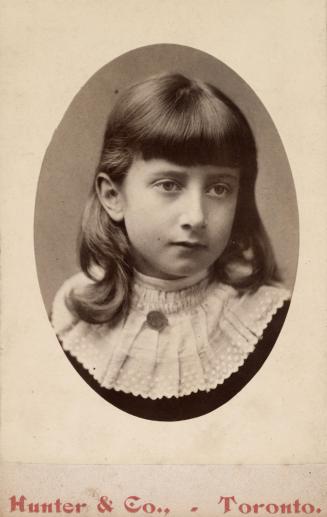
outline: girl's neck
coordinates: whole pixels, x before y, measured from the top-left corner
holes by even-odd
[[[141,273],[134,269],[134,274],[135,278],[138,282],[142,283],[159,290],[166,291],[175,291],[187,288],[192,286],[198,283],[202,280],[208,276],[208,270],[202,271],[190,276],[182,278],[171,280],[163,279],[155,277],[148,276]]]

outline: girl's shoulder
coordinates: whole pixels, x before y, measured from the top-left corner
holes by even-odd
[[[240,293],[235,289],[229,286],[225,286],[228,292],[227,301],[227,306],[236,310],[239,315],[244,313],[264,317],[264,315],[268,313],[272,315],[283,306],[285,302],[289,301],[291,297],[291,292],[280,283],[270,284],[271,285],[265,284],[254,290],[247,290]]]
[[[279,319],[283,314],[286,316],[291,301],[292,293],[287,287],[280,283],[265,284],[253,291],[252,290],[246,291],[240,294],[238,293],[230,295],[226,304],[226,313],[231,312],[236,314],[239,320],[244,320],[248,322],[250,327],[252,325],[254,329],[259,328],[262,334],[274,319]]]
[[[74,290],[80,290],[93,283],[93,281],[82,272],[78,272],[64,282],[55,295],[50,316],[51,322],[57,335],[60,336],[75,324],[77,319],[75,315],[70,311],[68,302],[70,293]]]
[[[239,343],[241,347],[250,351],[258,344],[267,328],[275,326],[281,315],[285,312],[285,318],[291,297],[290,291],[280,284],[276,284],[270,285],[263,285],[254,291],[248,290],[240,293],[235,288],[225,284],[217,284],[212,290],[206,305],[206,309],[210,320],[215,320],[215,326],[220,328],[231,343]],[[220,302],[221,308],[220,314],[218,316],[216,308]]]

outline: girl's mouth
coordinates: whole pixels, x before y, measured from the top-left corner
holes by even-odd
[[[178,242],[173,242],[172,245],[188,249],[203,249],[207,247],[202,243],[198,241],[180,241]]]

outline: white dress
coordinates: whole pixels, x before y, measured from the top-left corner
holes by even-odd
[[[126,319],[112,328],[107,324],[90,324],[76,318],[66,306],[65,300],[72,288],[78,288],[92,281],[80,272],[65,282],[55,297],[52,313],[52,324],[64,350],[77,359],[102,388],[112,389],[145,398],[155,399],[179,397],[200,391],[210,391],[220,385],[243,365],[248,356],[259,346],[264,331],[276,312],[290,296],[289,292],[280,285],[262,286],[255,292],[241,295],[232,287],[221,283],[209,282],[204,273],[187,279],[169,281],[148,277],[136,272],[133,283],[131,309]]]

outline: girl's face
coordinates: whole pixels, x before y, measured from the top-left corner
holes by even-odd
[[[123,183],[119,190],[119,197],[126,230],[131,244],[135,268],[144,274],[165,279],[175,279],[192,275],[208,268],[217,260],[224,250],[230,238],[237,202],[239,186],[239,169],[209,165],[181,166],[162,159],[153,159],[145,161],[141,158],[135,158]]]

